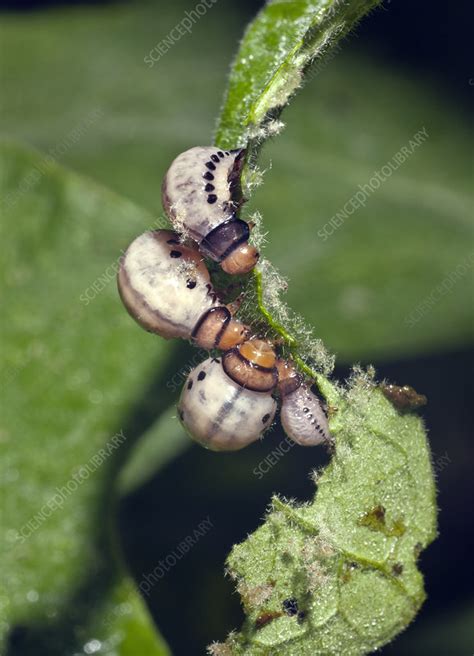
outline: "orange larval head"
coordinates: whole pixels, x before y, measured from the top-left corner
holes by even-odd
[[[255,247],[245,242],[236,248],[226,257],[222,260],[221,265],[222,269],[227,273],[231,275],[236,275],[248,273],[254,268],[259,258],[259,253]]]
[[[243,387],[255,391],[264,392],[268,392],[272,391],[277,383],[277,371],[275,366],[276,356],[272,346],[267,342],[257,339],[252,339],[245,342],[239,347],[234,348],[226,352],[223,357],[223,366],[224,370],[231,379]]]
[[[276,360],[275,352],[272,345],[263,340],[257,339],[251,339],[243,344],[240,348],[240,354],[252,364],[267,368],[271,368],[275,366]]]

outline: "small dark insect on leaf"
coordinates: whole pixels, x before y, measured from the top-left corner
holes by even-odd
[[[298,603],[296,599],[292,598],[283,601],[282,605],[285,613],[290,616],[296,615],[298,612]]]
[[[391,384],[381,383],[380,388],[387,399],[399,410],[414,410],[427,404],[427,398],[425,395],[419,394],[411,387],[407,385],[403,386],[399,386]]]
[[[255,625],[256,629],[260,629],[275,619],[282,616],[284,614],[279,611],[269,611],[263,613],[256,618]]]

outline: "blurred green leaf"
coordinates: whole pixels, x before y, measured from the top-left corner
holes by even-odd
[[[413,71],[398,70],[372,53],[364,54],[362,45],[355,38],[310,68],[306,87],[283,115],[289,127],[262,151],[261,168],[272,167],[244,210],[244,217],[259,209],[270,238],[264,253],[290,282],[287,303],[310,323],[329,348],[338,354],[338,361],[386,359],[461,346],[472,341],[472,304],[464,302],[472,293],[472,266],[416,323],[405,322],[433,293],[469,257],[473,244],[471,135],[468,118],[449,96]],[[0,35],[6,57],[2,63],[4,95],[0,129],[13,137],[29,141],[45,151],[55,148],[97,108],[104,112],[58,159],[102,181],[161,215],[159,183],[171,159],[184,148],[208,141],[230,60],[245,19],[229,5],[217,3],[150,69],[143,57],[181,21],[189,5],[180,2],[155,5],[151,3],[50,11],[30,16],[4,15]],[[325,242],[317,234],[367,182],[425,125],[429,138]]]
[[[363,117],[368,97],[373,117],[378,115],[373,105],[374,79],[365,77],[351,99],[339,81],[339,98],[333,98],[334,107],[341,105],[328,140],[323,127],[305,111],[290,112],[289,123],[294,126],[293,143],[302,145],[303,154],[279,142],[274,147],[276,166],[285,171],[280,180],[270,182],[255,200],[255,209],[264,211],[264,224],[270,235],[268,254],[283,250],[291,281],[289,299],[291,306],[303,308],[303,314],[314,323],[323,342],[342,351],[342,357],[370,358],[431,349],[445,339],[448,344],[473,339],[473,307],[461,300],[474,289],[474,223],[471,210],[473,198],[468,183],[472,169],[469,149],[460,167],[462,191],[456,195],[442,180],[438,187],[428,178],[425,165],[445,156],[436,145],[446,140],[438,125],[441,113],[417,107],[417,98],[406,97],[406,117],[392,148],[372,171],[363,161],[367,149],[360,124],[349,138],[362,142],[349,160],[343,157],[347,147],[336,133],[350,116]],[[346,3],[324,3],[308,0],[294,3],[268,2],[247,29],[231,71],[229,84],[216,135],[216,145],[225,148],[239,146],[248,147],[247,196],[260,176],[255,174],[255,158],[265,141],[282,131],[279,115],[306,77],[310,82],[338,55],[340,38],[377,2],[356,0]],[[386,141],[392,137],[392,125],[400,129],[400,107],[390,83],[376,99],[386,104],[388,96],[396,109],[391,126],[384,111],[379,137]],[[271,218],[288,205],[291,200],[291,214],[283,224],[285,235],[275,235]],[[268,309],[288,332],[298,336],[277,301]],[[274,276],[263,271],[263,287],[272,288]],[[321,309],[332,318],[325,332]],[[320,98],[318,81],[314,82],[315,102]],[[317,171],[314,191],[308,183]],[[325,217],[314,203],[329,209]],[[274,193],[274,189],[285,189],[285,197]],[[348,190],[341,194],[341,176]],[[335,144],[343,151],[339,156],[333,152]],[[321,145],[328,141],[328,149],[321,154]],[[300,353],[306,348],[302,334]],[[277,264],[282,258],[274,257],[271,261]],[[266,213],[265,198],[271,206]],[[327,111],[326,126],[332,113]],[[276,298],[271,291],[270,302]]]
[[[115,538],[114,477],[137,436],[127,422],[127,414],[144,391],[149,378],[166,372],[167,352],[166,342],[137,329],[120,304],[116,291],[115,276],[118,255],[132,237],[152,224],[152,216],[117,196],[50,163],[41,155],[4,143],[0,151],[0,194],[2,209],[0,264],[4,318],[1,328],[2,414],[0,425],[1,464],[0,469],[2,590],[0,594],[0,652],[10,655],[61,656],[81,652],[127,656],[168,654],[168,650],[156,632],[141,599],[124,571]],[[156,415],[172,400],[163,384],[160,396],[154,399]]]
[[[181,425],[176,419],[176,403],[162,413],[161,417],[140,439],[120,473],[118,481],[118,493],[123,496],[131,493],[144,484],[162,468],[167,462],[181,453],[190,443],[189,437],[184,431]]]
[[[403,73],[375,68],[372,60],[343,51],[311,82],[285,112],[288,128],[262,153],[261,166],[266,169],[265,183],[254,192],[248,211],[260,210],[270,238],[265,254],[289,280],[287,303],[302,314],[329,348],[337,353],[338,361],[392,359],[472,344],[474,319],[472,303],[465,303],[474,291],[474,230],[471,147],[472,133],[462,112],[416,81],[407,81]],[[346,203],[396,156],[424,126],[429,137],[366,199],[365,204],[333,227],[344,213]]]

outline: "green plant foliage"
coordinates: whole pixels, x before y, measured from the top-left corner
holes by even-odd
[[[308,171],[319,161],[320,141],[302,159],[292,156],[287,170],[297,166],[297,174],[280,182],[283,189],[291,188],[292,210],[303,218],[296,229],[293,220],[286,220],[286,238],[275,240],[273,229],[270,242],[292,247],[289,257],[298,264],[293,270],[294,279],[289,298],[302,308],[308,294],[314,299],[315,289],[307,284],[314,276],[324,297],[325,312],[333,312],[334,324],[327,333],[322,325],[319,302],[307,304],[304,314],[314,321],[327,344],[338,346],[337,333],[340,329],[361,339],[361,355],[381,354],[376,345],[380,331],[385,331],[383,315],[392,320],[386,327],[386,338],[392,352],[422,344],[427,348],[436,340],[422,319],[433,311],[451,334],[456,333],[463,339],[471,339],[472,310],[458,300],[472,287],[474,256],[471,246],[474,235],[474,225],[469,213],[470,199],[466,196],[453,197],[443,189],[434,190],[426,184],[411,186],[409,178],[397,178],[399,168],[406,165],[410,174],[412,162],[426,143],[432,152],[439,141],[439,117],[413,110],[409,120],[410,130],[380,166],[383,172],[366,169],[363,176],[353,161],[352,186],[345,197],[334,187],[333,178],[340,188],[340,159],[337,172],[326,174],[334,155],[324,152],[321,174],[329,180],[318,180],[318,191],[329,187],[331,195],[341,199],[319,225],[315,225]],[[304,80],[314,78],[335,55],[331,50],[361,16],[378,3],[370,0],[351,2],[269,2],[247,29],[231,72],[228,90],[216,134],[216,143],[223,148],[241,146],[248,148],[247,166],[244,170],[245,192],[248,197],[260,182],[261,172],[256,169],[255,157],[265,141],[281,131],[283,124],[277,117]],[[315,350],[299,322],[295,322],[295,335],[279,329],[294,356],[299,351],[309,352],[317,367],[327,371],[328,361],[319,344]],[[438,228],[446,233],[442,261],[429,266],[432,285],[426,285],[427,270],[418,254],[423,253],[427,238],[436,241]],[[326,131],[318,129],[318,121],[294,117],[296,142],[303,144],[314,129],[324,144]],[[374,198],[388,180],[388,194],[396,193],[398,207],[391,207],[394,215],[381,218],[380,199]],[[382,238],[384,244],[397,244],[402,236],[399,253],[388,254],[382,243],[373,249],[367,247],[368,240]],[[289,317],[274,297],[269,299],[272,315],[280,315],[280,325]],[[263,282],[255,281],[265,289],[275,287],[275,274],[263,267]],[[316,256],[331,263],[331,275],[327,278],[319,271]],[[351,105],[363,95],[373,103],[372,80],[366,89],[357,91]],[[406,254],[412,250],[420,272],[415,276]],[[271,216],[278,212],[279,199],[271,203],[272,190],[265,195],[271,204]],[[438,220],[433,226],[433,208],[427,200],[435,195]],[[347,261],[352,255],[358,260],[346,279]],[[345,292],[333,288],[336,271],[338,284],[346,277]],[[391,300],[405,306],[398,315],[392,313]],[[276,161],[285,161],[285,151],[275,150]],[[446,304],[455,309],[457,321],[446,310]],[[402,276],[395,275],[398,262],[402,265]],[[418,199],[415,222],[413,205],[415,195]],[[465,170],[461,177],[469,187]],[[388,130],[384,111],[384,132]],[[393,106],[399,113],[399,104],[394,101]],[[435,144],[428,144],[434,133]],[[376,295],[380,296],[377,302],[370,302]],[[363,263],[357,254],[363,251]],[[438,269],[433,282],[433,268]],[[340,121],[333,126],[340,130]]]
[[[318,489],[312,502],[301,505],[274,498],[273,507],[263,526],[234,549],[228,559],[229,574],[235,578],[247,617],[240,634],[231,633],[225,643],[214,643],[208,650],[213,655],[295,656],[319,654],[363,655],[387,643],[411,622],[424,600],[423,579],[416,565],[419,554],[436,536],[436,506],[434,482],[425,430],[419,417],[401,413],[375,384],[372,376],[357,370],[346,389],[337,388],[324,376],[331,372],[332,362],[324,347],[282,303],[279,295],[284,286],[271,264],[264,260],[249,281],[242,314],[258,319],[273,333],[278,333],[299,367],[315,379],[328,405],[331,433],[335,443],[332,462],[317,479]],[[304,70],[315,54],[310,48],[305,58],[303,44],[330,40],[319,14],[320,3],[274,3],[268,3],[247,31],[232,70],[228,94],[216,140],[222,148],[237,144],[250,149],[250,166],[247,172],[247,192],[251,192],[255,152],[266,138],[280,130],[272,128],[275,110],[280,111],[303,81]],[[342,35],[372,3],[334,3],[325,4],[337,35]]]
[[[216,136],[216,143],[225,148],[258,144],[279,131],[280,125],[274,122],[279,113],[288,103],[293,94],[301,87],[305,73],[315,60],[322,57],[372,8],[379,4],[380,0],[353,0],[346,2],[335,0],[299,0],[290,2],[275,0],[267,3],[247,29],[230,77],[226,99],[221,114]]]
[[[9,656],[63,656],[70,653],[96,653],[125,656],[162,656],[169,652],[155,630],[141,599],[121,565],[114,530],[114,477],[137,437],[130,431],[123,411],[141,396],[145,382],[156,370],[166,371],[165,342],[139,331],[117,302],[115,276],[118,255],[132,237],[152,224],[152,217],[131,203],[46,161],[44,156],[4,143],[0,151],[0,193],[2,208],[0,264],[4,313],[0,354],[2,374],[2,414],[0,422],[0,495],[2,506],[1,538],[2,588],[0,595],[0,652]],[[165,388],[155,401],[158,411],[171,403]]]
[[[120,561],[113,530],[115,483],[120,470],[120,492],[133,490],[183,447],[184,439],[167,409],[179,393],[165,385],[179,367],[177,351],[136,328],[116,299],[113,265],[130,240],[159,219],[159,182],[173,155],[196,143],[206,143],[232,50],[240,34],[240,17],[219,3],[150,70],[143,62],[145,54],[179,22],[190,5],[135,3],[3,17],[0,38],[8,56],[3,62],[1,131],[47,151],[56,149],[97,110],[96,119],[55,159],[92,176],[150,208],[151,214],[32,153],[4,144],[1,155],[2,253],[0,257],[5,315],[1,344],[4,402],[0,424],[3,588],[0,592],[0,647],[11,656],[59,656],[99,640],[103,655],[168,654]],[[285,112],[290,126],[263,154],[275,164],[243,213],[261,210],[270,236],[266,254],[290,279],[288,303],[301,313],[340,360],[392,356],[465,343],[471,339],[472,311],[467,302],[472,266],[430,311],[429,317],[408,328],[402,321],[470,255],[472,228],[467,119],[453,106],[430,91],[424,79],[412,83],[363,54],[330,51],[360,13],[376,3],[272,2],[247,33],[233,73],[217,137],[233,146],[250,138],[254,155],[265,138],[280,131],[279,109],[306,78],[304,97]],[[292,653],[293,645],[328,644],[344,628],[348,655],[387,641],[410,620],[423,598],[422,582],[415,566],[415,545],[425,546],[434,535],[435,510],[428,452],[420,420],[409,414],[399,414],[361,374],[345,392],[317,376],[332,411],[331,425],[336,441],[334,461],[322,475],[316,500],[303,507],[276,499],[268,522],[248,541],[234,550],[230,563],[250,616],[240,637],[231,639],[238,653]],[[316,235],[354,193],[424,125],[430,137],[357,213],[324,242]],[[23,543],[17,534],[65,484],[122,429],[127,439]],[[294,353],[308,354],[316,343],[275,294],[281,279],[263,280],[261,302],[270,310],[270,319],[305,344]],[[164,419],[127,433],[127,421],[154,378],[153,415]],[[377,617],[360,616],[359,594],[382,590]],[[282,615],[282,602],[294,593],[307,618]],[[327,598],[315,600],[319,574],[329,580]],[[246,187],[252,192],[262,172],[249,168]],[[268,571],[275,565],[279,579],[268,597]],[[315,361],[332,364],[317,342]],[[391,599],[398,613],[382,618],[382,611]],[[262,545],[268,552],[255,554],[252,544]],[[282,535],[292,539],[282,551]],[[374,479],[380,464],[382,484]],[[311,626],[323,629],[318,639]],[[26,637],[13,631],[24,626]]]
[[[162,413],[160,417],[141,438],[139,442],[120,472],[118,483],[118,492],[121,496],[125,496],[141,486],[150,479],[170,460],[189,446],[189,437],[184,431],[176,416],[176,404],[175,403]]]
[[[473,238],[470,125],[455,101],[412,71],[397,70],[373,54],[364,55],[364,43],[355,37],[317,59],[304,78],[305,87],[282,115],[288,127],[264,148],[259,161],[266,178],[243,209],[244,218],[260,210],[269,239],[263,253],[290,282],[287,298],[289,306],[303,316],[340,362],[373,361],[461,346],[472,341],[473,307],[464,301],[471,293],[474,267],[470,267],[421,319],[409,325],[405,320],[471,255]],[[189,3],[122,3],[103,7],[48,11],[38,15],[3,16],[0,38],[7,56],[2,63],[4,92],[0,131],[33,144],[44,152],[55,148],[97,108],[103,112],[57,160],[95,178],[161,216],[159,185],[171,158],[192,145],[210,143],[216,108],[220,104],[229,62],[242,31],[242,17],[227,3],[215,3],[202,19],[150,69],[143,60],[149,50],[163,39],[183,17]],[[318,233],[344,206],[424,125],[429,136],[405,163],[324,241]]]
[[[241,633],[230,635],[226,644],[211,646],[210,653],[285,656],[324,654],[358,655],[371,652],[389,641],[411,622],[424,599],[423,579],[416,565],[419,554],[434,539],[436,532],[436,499],[429,451],[422,421],[414,414],[401,414],[385,397],[369,376],[357,372],[345,391],[321,380],[321,387],[329,404],[331,432],[335,440],[335,449],[331,462],[323,472],[313,474],[318,488],[313,502],[301,505],[275,497],[265,524],[234,549],[228,560],[229,573],[236,580],[247,617]]]

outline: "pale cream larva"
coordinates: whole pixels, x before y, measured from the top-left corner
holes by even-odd
[[[198,250],[183,245],[175,232],[167,230],[147,231],[133,241],[121,259],[118,275],[118,289],[123,302],[132,317],[143,327],[166,338],[179,337],[194,340],[200,347],[208,349],[215,348],[228,349],[243,342],[248,336],[248,329],[238,320],[233,319],[228,308],[220,303],[214,292],[207,269]]]
[[[320,401],[290,363],[278,360],[277,365],[279,381],[278,386],[282,400],[280,412],[281,423],[286,433],[293,441],[302,446],[314,446],[331,441],[327,417]]]
[[[258,251],[248,243],[250,229],[246,222],[237,217],[237,212],[242,201],[240,177],[245,151],[241,149],[226,151],[213,146],[198,146],[190,149],[176,157],[165,175],[162,186],[162,200],[164,209],[178,232],[188,235],[199,244],[199,248],[204,255],[220,263],[223,270],[230,274],[241,274],[250,271],[255,265],[259,256]]]
[[[178,406],[178,414],[182,423],[192,438],[206,448],[216,451],[233,451],[241,449],[260,438],[264,431],[269,428],[273,421],[277,405],[271,394],[276,382],[275,356],[270,346],[259,340],[251,340],[240,347],[242,352],[239,366],[232,361],[227,363],[220,358],[210,358],[194,369],[189,375],[185,383]],[[252,365],[254,369],[255,379],[252,378]],[[243,371],[240,365],[245,362]],[[264,364],[256,364],[258,360]]]

